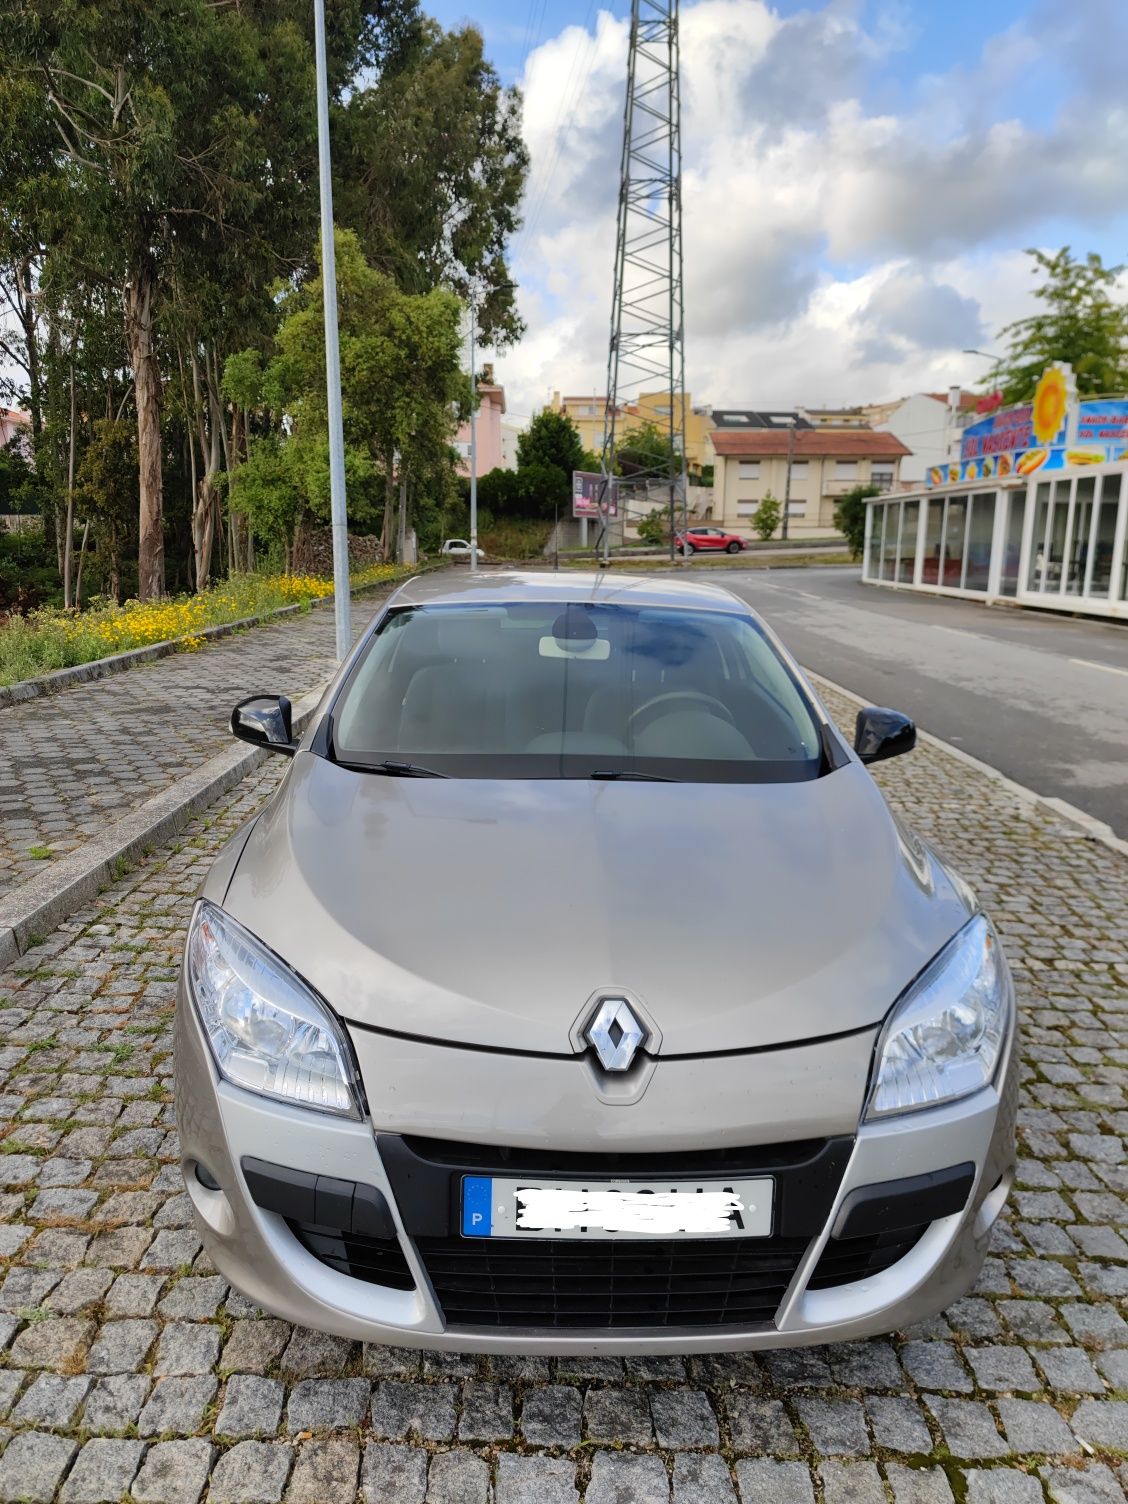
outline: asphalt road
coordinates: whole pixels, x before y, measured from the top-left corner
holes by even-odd
[[[1063,799],[1110,825],[1119,836],[1128,838],[1128,626],[863,586],[856,570],[810,568],[800,571],[725,571],[717,577],[761,612],[805,666],[875,703],[893,706],[914,717],[921,727],[988,763],[1041,794]]]

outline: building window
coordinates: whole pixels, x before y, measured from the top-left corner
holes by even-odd
[[[806,479],[809,471],[809,462],[805,459],[792,461],[791,470],[793,480],[797,480],[801,481]]]
[[[807,512],[806,502],[790,502],[788,508],[788,515],[794,517],[805,517]]]
[[[755,499],[744,501],[738,501],[737,506],[737,515],[744,517],[751,517],[755,512],[759,505],[759,501]]]
[[[893,478],[893,473],[892,469],[874,467],[871,471],[871,476],[872,484],[886,490],[892,488]]]
[[[856,479],[858,474],[858,462],[853,460],[836,460],[835,465],[835,479],[846,480]]]
[[[760,479],[760,463],[757,459],[752,461],[739,461],[739,478],[743,480],[748,479]]]

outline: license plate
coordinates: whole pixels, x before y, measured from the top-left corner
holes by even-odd
[[[462,1181],[462,1234],[467,1237],[554,1239],[652,1239],[768,1237],[772,1228],[774,1182],[771,1177],[704,1181],[559,1181],[465,1175]]]

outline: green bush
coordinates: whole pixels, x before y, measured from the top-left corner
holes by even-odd
[[[653,510],[641,518],[637,525],[638,537],[644,542],[656,546],[668,543],[670,528],[669,524],[670,514],[669,507],[665,506]]]
[[[764,496],[752,517],[752,527],[762,541],[769,541],[779,525],[782,513],[780,503],[769,490]]]
[[[834,523],[846,539],[853,558],[858,560],[864,549],[866,512],[865,499],[881,494],[880,488],[870,485],[859,485],[844,494],[836,505],[834,512]]]
[[[61,603],[62,596],[53,545],[48,542],[41,526],[30,530],[13,533],[0,532],[0,612],[25,612],[41,606]]]

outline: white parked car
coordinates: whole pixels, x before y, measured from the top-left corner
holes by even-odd
[[[440,552],[444,555],[454,559],[460,559],[469,560],[471,550],[470,543],[463,539],[448,539],[442,543]],[[484,562],[487,556],[479,543],[477,550],[477,557],[479,562]]]

